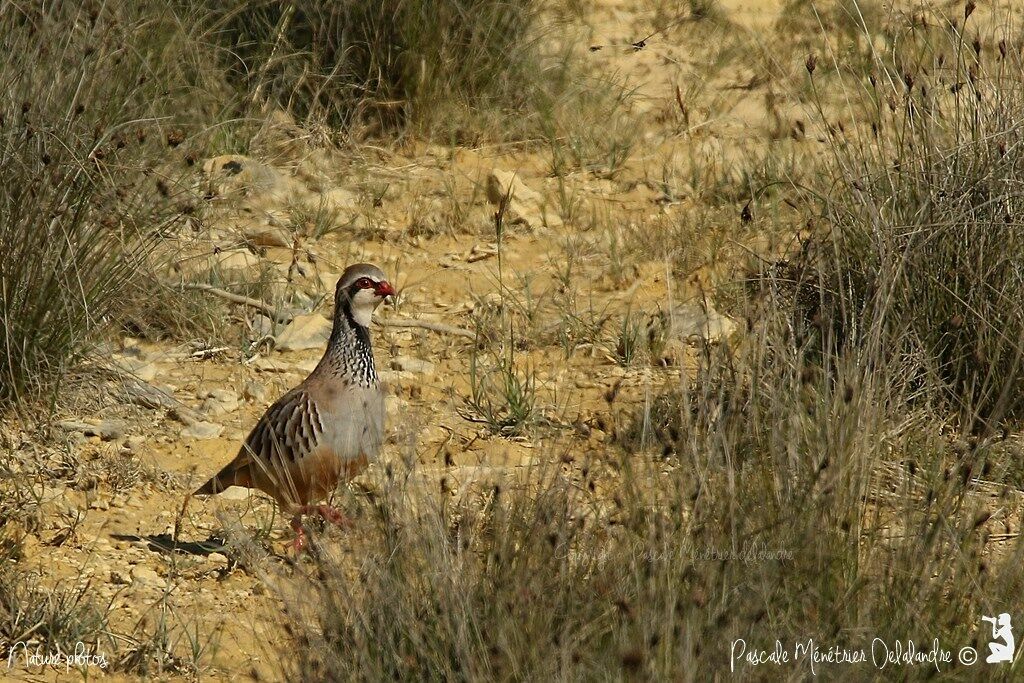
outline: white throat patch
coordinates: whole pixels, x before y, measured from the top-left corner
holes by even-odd
[[[382,300],[370,289],[361,289],[356,292],[351,301],[351,310],[354,321],[359,325],[363,327],[369,327],[371,323],[373,313]]]

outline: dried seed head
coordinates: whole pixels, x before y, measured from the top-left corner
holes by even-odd
[[[972,0],[968,0],[964,8],[964,19],[965,21],[969,18],[976,8],[976,3]]]
[[[619,390],[621,386],[621,380],[617,380],[605,393],[604,397],[606,402],[610,404],[615,401]]]
[[[972,46],[976,54],[980,56],[982,49],[982,45],[979,38],[976,36],[972,42]]]
[[[998,48],[1001,59],[1005,59],[1007,52],[1006,42],[1005,39],[1001,39],[998,44]]]
[[[817,60],[816,55],[812,53],[807,58],[805,62],[805,68],[809,74],[813,74],[815,70]]]
[[[169,132],[167,138],[167,143],[169,147],[176,148],[185,141],[185,133],[179,129]]]
[[[621,659],[623,668],[632,671],[638,671],[643,665],[643,654],[639,650],[634,649],[623,652]]]

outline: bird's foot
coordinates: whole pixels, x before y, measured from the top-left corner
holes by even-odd
[[[327,505],[315,505],[313,506],[305,506],[300,510],[301,514],[316,514],[325,521],[339,527],[351,527],[353,523],[351,519],[343,513],[337,508]]]

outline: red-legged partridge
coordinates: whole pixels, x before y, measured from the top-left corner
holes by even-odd
[[[315,512],[328,521],[339,523],[344,519],[337,510],[325,505],[312,505],[329,494],[340,481],[350,479],[377,457],[382,440],[384,416],[383,393],[375,367],[369,330],[372,315],[383,299],[396,293],[379,268],[368,263],[348,267],[336,285],[333,328],[323,358],[306,379],[271,406],[249,434],[236,458],[195,492],[196,496],[218,494],[230,486],[254,487],[272,496],[284,510],[293,513],[292,527],[297,534],[293,546],[299,551],[305,543],[301,515]]]

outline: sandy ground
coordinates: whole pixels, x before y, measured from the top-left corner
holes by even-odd
[[[615,357],[622,316],[628,312],[642,318],[709,298],[727,316],[730,307],[713,293],[736,280],[746,249],[775,249],[759,215],[749,224],[739,218],[750,189],[749,171],[770,164],[798,176],[825,144],[806,102],[804,52],[794,46],[821,33],[804,11],[798,35],[783,19],[783,2],[725,1],[716,20],[687,20],[688,10],[659,9],[656,3],[600,0],[574,21],[594,50],[587,54],[597,68],[636,88],[625,116],[633,139],[630,154],[619,168],[572,169],[562,178],[551,177],[551,153],[512,145],[467,149],[418,144],[394,151],[369,150],[354,158],[289,139],[295,128],[282,124],[267,134],[284,152],[244,161],[246,165],[278,171],[268,190],[248,177],[225,181],[182,270],[217,267],[227,283],[249,279],[268,269],[277,283],[267,293],[287,305],[316,302],[315,312],[329,316],[334,280],[349,262],[377,262],[401,291],[397,307],[379,314],[438,322],[470,330],[504,303],[514,310],[522,334],[518,360],[536,371],[540,413],[552,427],[509,439],[465,418],[472,341],[456,335],[383,326],[373,330],[376,359],[390,386],[388,439],[381,462],[415,460],[424,491],[440,491],[443,476],[453,496],[481,478],[506,475],[537,457],[565,451],[584,454],[612,448],[601,418],[608,389],[617,385],[621,401],[639,402],[678,381],[694,350],[683,340],[670,346],[671,364],[643,362],[624,367]],[[124,420],[123,433],[110,440],[69,431],[56,449],[79,466],[65,484],[39,483],[37,523],[25,533],[25,560],[53,584],[82,585],[101,603],[112,602],[112,628],[142,640],[166,623],[174,652],[187,663],[191,649],[182,632],[197,628],[207,649],[199,655],[204,679],[238,680],[279,675],[274,630],[280,606],[265,576],[287,577],[287,526],[263,496],[236,490],[212,500],[193,500],[179,530],[184,552],[165,551],[185,495],[235,456],[241,440],[270,403],[305,376],[323,348],[249,353],[262,325],[255,310],[233,307],[227,344],[155,344],[128,338],[112,340],[112,357],[212,426],[209,438],[190,438],[174,409],[141,407],[113,383],[98,380],[90,409],[60,415],[63,420]],[[307,197],[336,190],[337,221],[351,224],[322,238],[304,238],[300,249],[271,246],[256,253],[238,246],[237,234],[249,234],[292,212],[291,191]],[[493,169],[512,173],[541,199],[523,210],[525,222],[509,225],[499,247],[485,187]],[[269,554],[254,572],[234,562],[236,550],[208,552],[239,526],[263,538]],[[569,352],[561,341],[573,318],[605,322],[592,338],[576,338]],[[48,669],[38,673],[0,666],[0,679],[64,681],[66,672]],[[328,534],[332,542],[358,549],[359,528]],[[379,463],[352,486],[372,487]],[[196,183],[218,182],[215,162]],[[185,663],[166,678],[189,677]],[[629,45],[653,32],[640,51]]]

